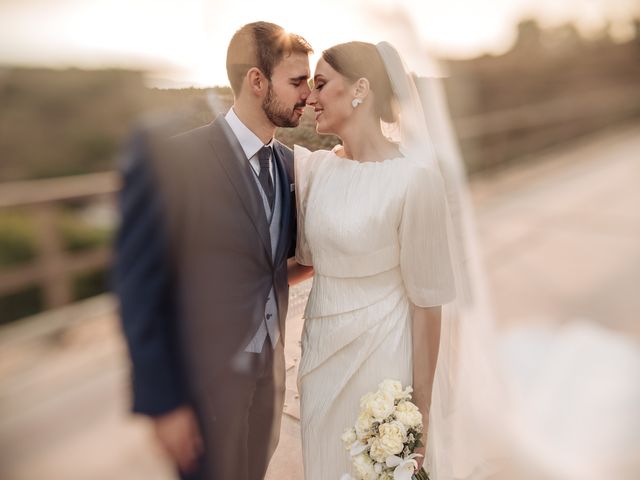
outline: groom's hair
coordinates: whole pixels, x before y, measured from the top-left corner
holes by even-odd
[[[260,21],[245,25],[238,30],[231,39],[227,53],[226,65],[229,81],[235,97],[240,93],[244,77],[251,68],[258,67],[266,77],[270,79],[274,68],[284,57],[294,53],[311,54],[313,50],[309,44],[302,36],[287,32],[281,27],[272,23]]]

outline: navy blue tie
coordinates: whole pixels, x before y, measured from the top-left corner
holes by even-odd
[[[263,190],[267,197],[270,208],[273,209],[275,195],[273,183],[270,173],[270,164],[272,151],[270,146],[264,146],[259,150],[258,155],[260,170],[258,178]]]

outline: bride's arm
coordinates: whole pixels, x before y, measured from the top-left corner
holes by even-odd
[[[414,307],[412,331],[413,357],[413,400],[420,410],[423,416],[423,443],[426,444],[426,438],[434,378],[439,349],[441,326],[441,320],[442,306],[434,307]],[[424,455],[424,447],[417,452]]]
[[[288,278],[288,282],[290,286],[295,285],[312,277],[313,273],[313,267],[299,264],[294,258],[289,258],[287,261]]]

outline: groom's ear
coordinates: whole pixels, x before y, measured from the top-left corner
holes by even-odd
[[[249,89],[257,96],[261,96],[267,91],[268,87],[268,80],[259,68],[253,66],[247,73],[245,79],[248,83]]]

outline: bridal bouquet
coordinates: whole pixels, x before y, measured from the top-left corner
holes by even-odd
[[[417,406],[411,402],[412,387],[403,388],[401,382],[387,379],[379,384],[379,389],[374,393],[367,393],[360,399],[360,413],[354,426],[344,431],[342,438],[345,448],[349,450],[357,477],[354,479],[350,474],[344,474],[340,480],[429,480],[429,476],[423,468],[417,473],[417,465],[415,449],[422,446],[420,441],[423,427],[422,416]]]

